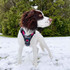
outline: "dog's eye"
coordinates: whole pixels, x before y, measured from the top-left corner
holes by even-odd
[[[42,14],[39,14],[39,20],[43,18]]]
[[[40,15],[39,13],[39,17],[42,17],[41,13]]]

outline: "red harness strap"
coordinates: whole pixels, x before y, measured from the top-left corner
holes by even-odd
[[[20,31],[24,39],[26,47],[27,46],[31,45],[30,44],[30,42],[35,33],[35,30],[32,34],[28,35],[25,35],[25,32],[21,27]]]

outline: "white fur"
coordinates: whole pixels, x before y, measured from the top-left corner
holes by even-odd
[[[37,65],[37,57],[38,51],[37,44],[39,41],[41,49],[44,51],[44,47],[48,52],[50,57],[52,57],[51,54],[50,50],[49,49],[44,40],[43,36],[36,30],[35,33],[30,42],[30,46],[32,47],[33,51],[33,59],[34,59],[33,63],[36,67]],[[18,38],[19,47],[18,56],[18,63],[20,64],[22,61],[22,54],[23,48],[25,44],[23,37],[19,29]],[[45,17],[41,20],[37,21],[38,25],[38,27],[42,27],[43,28],[48,26],[52,23],[48,20],[50,18],[43,16]],[[31,30],[27,30],[27,28],[23,28],[27,36],[28,35],[32,33],[34,32]]]
[[[49,18],[44,16],[45,17],[41,20],[37,21],[38,23],[38,27],[44,28],[45,27],[49,26],[51,24],[49,20]]]

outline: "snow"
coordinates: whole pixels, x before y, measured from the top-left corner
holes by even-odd
[[[3,35],[1,32],[0,35]]]
[[[40,50],[39,49],[38,60],[38,66],[35,68],[32,63],[33,59],[32,50],[32,48],[28,47],[24,47],[22,57],[22,64],[18,65],[17,63],[17,59],[18,47],[19,47],[18,45],[17,38],[13,38],[3,37],[0,36],[0,70],[70,70],[70,37],[45,37],[44,39],[46,43],[51,51],[53,58],[52,60],[49,58],[48,53],[45,49],[45,53],[44,51],[43,53],[39,46],[39,43],[38,46]]]

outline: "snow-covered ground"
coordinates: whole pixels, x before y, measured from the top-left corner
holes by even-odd
[[[3,34],[1,33],[0,33],[1,36]]]
[[[18,47],[17,38],[10,38],[4,37],[0,37],[0,70],[70,70],[70,37],[48,37],[44,38],[48,46],[51,51],[53,58],[52,60],[49,58],[48,53],[45,49],[45,52],[42,52],[41,48],[38,55],[39,56],[38,63],[38,64],[37,68],[34,67],[32,63],[33,58],[32,53],[32,49],[29,47],[25,47],[23,50],[22,60],[22,64],[20,65],[17,64],[17,59]],[[39,43],[38,46],[39,48]]]

